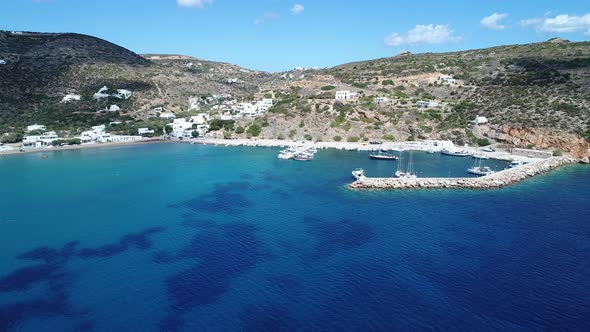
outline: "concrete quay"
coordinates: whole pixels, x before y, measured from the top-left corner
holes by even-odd
[[[504,187],[521,181],[539,174],[547,172],[564,165],[576,163],[579,161],[569,157],[552,157],[521,166],[500,171],[487,176],[476,178],[416,178],[412,179],[406,178],[376,178],[366,177],[353,182],[348,186],[352,189],[368,189],[375,190],[432,188],[430,189],[488,189]]]

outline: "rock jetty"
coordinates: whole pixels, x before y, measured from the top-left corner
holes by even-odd
[[[410,189],[425,188],[443,189],[447,188],[466,189],[487,189],[503,187],[552,170],[563,165],[575,163],[578,160],[567,157],[553,157],[547,159],[513,168],[500,171],[490,175],[477,178],[375,178],[367,177],[357,180],[348,186],[353,189],[373,189],[377,190],[388,189]]]

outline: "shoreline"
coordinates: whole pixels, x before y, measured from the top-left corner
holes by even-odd
[[[292,141],[272,139],[259,139],[255,140],[243,139],[233,139],[229,140],[223,139],[194,139],[181,142],[193,144],[224,146],[231,146],[236,147],[240,146],[251,147],[295,147],[299,146],[314,147],[318,149],[325,149],[332,148],[342,150],[365,151],[369,152],[381,149],[409,151],[421,151],[425,152],[432,150],[439,153],[443,148],[424,144],[420,141],[394,142],[384,142],[380,144],[371,144],[363,142],[328,142]],[[533,163],[545,159],[514,155],[507,151],[483,152],[480,147],[467,147],[455,146],[458,148],[474,153],[480,154],[492,159],[511,161],[515,160],[527,163]]]
[[[500,171],[493,174],[476,178],[416,178],[412,179],[402,178],[374,178],[366,177],[355,181],[347,186],[351,189],[366,190],[396,190],[419,189],[495,189],[505,187],[553,170],[565,165],[574,164],[578,162],[576,159],[568,157],[552,157],[532,163]]]
[[[9,150],[0,151],[0,157],[5,156],[13,155],[32,154],[30,153],[48,152],[76,150],[118,146],[137,145],[160,143],[171,142],[176,142],[171,140],[152,139],[150,140],[119,142],[101,143],[85,144],[75,145],[61,146],[41,148],[34,148],[26,149],[22,151],[18,148],[16,148]]]

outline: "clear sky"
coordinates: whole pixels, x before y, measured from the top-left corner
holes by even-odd
[[[73,0],[2,0],[0,6],[0,29],[54,32],[75,32],[96,36],[118,44],[138,53],[165,53],[189,55],[208,60],[224,61],[259,70],[278,71],[297,67],[326,67],[348,62],[390,56],[405,50],[416,52],[433,52],[472,49],[507,44],[536,42],[558,36],[576,41],[590,40],[590,1],[586,0],[420,0],[406,1],[384,0],[347,1],[337,0]]]

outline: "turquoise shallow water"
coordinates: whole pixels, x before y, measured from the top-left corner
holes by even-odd
[[[39,154],[0,157],[0,330],[37,331],[211,331],[350,330],[515,330],[519,331],[546,330],[580,331],[590,329],[590,168],[583,166],[566,167],[507,188],[490,191],[443,191],[361,192],[346,190],[352,168],[363,167],[370,176],[389,176],[395,169],[395,162],[369,160],[366,153],[329,150],[320,151],[313,162],[278,161],[277,149],[212,147],[183,144],[158,144],[45,153],[50,157],[42,160]],[[420,176],[463,176],[473,160],[414,153],[415,167]],[[503,168],[505,163],[487,161],[494,168]]]

